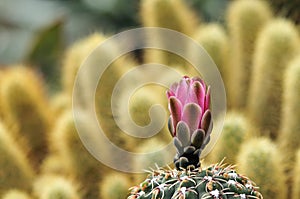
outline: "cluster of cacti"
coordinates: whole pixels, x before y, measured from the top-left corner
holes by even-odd
[[[200,44],[208,53],[219,69],[225,83],[229,113],[225,119],[223,131],[214,149],[208,157],[203,160],[203,165],[221,161],[225,156],[225,161],[237,167],[227,166],[220,163],[201,168],[199,156],[210,139],[212,116],[208,108],[210,92],[199,79],[187,80],[193,87],[185,101],[178,94],[174,87],[168,94],[170,104],[169,108],[164,97],[165,89],[152,86],[137,89],[130,99],[120,98],[117,105],[124,103],[129,107],[118,107],[118,115],[112,115],[112,94],[116,84],[129,70],[138,66],[137,59],[143,63],[155,62],[168,65],[183,75],[196,76],[196,70],[185,60],[171,53],[155,49],[145,49],[142,54],[126,54],[111,63],[99,80],[95,95],[95,112],[107,137],[117,146],[134,153],[147,153],[147,155],[127,162],[136,171],[153,168],[166,162],[169,154],[155,153],[171,140],[167,132],[167,125],[153,138],[145,141],[125,134],[115,121],[115,117],[125,125],[132,119],[135,124],[144,127],[151,123],[149,112],[151,106],[157,103],[161,104],[171,111],[172,116],[169,121],[169,127],[177,150],[174,160],[175,169],[158,168],[150,172],[149,177],[116,173],[93,157],[84,146],[78,135],[72,114],[72,96],[78,70],[91,53],[110,36],[99,33],[95,33],[77,42],[68,49],[61,61],[61,89],[49,91],[52,86],[46,85],[42,74],[27,66],[13,65],[0,70],[0,198],[8,199],[21,198],[57,199],[102,198],[126,198],[128,193],[130,199],[137,198],[245,198],[294,198],[300,198],[300,155],[299,148],[300,124],[300,61],[299,57],[300,47],[299,32],[294,24],[287,19],[276,18],[267,1],[254,0],[242,0],[229,2],[225,23],[203,23],[183,0],[142,0],[140,8],[141,26],[146,27],[157,27],[168,28],[186,34]],[[84,104],[85,92],[90,83],[91,78],[77,79],[83,86],[79,94]],[[149,42],[160,43],[162,47],[170,45],[163,40],[164,36],[158,33],[149,38]],[[100,153],[114,162],[116,157],[109,151],[104,150]],[[108,49],[105,56],[110,57],[110,52],[118,52],[118,43]],[[156,79],[170,79],[167,73],[157,74]],[[175,41],[185,51],[191,53],[188,45]],[[97,66],[98,58],[89,57],[89,64]],[[146,75],[142,69],[138,78],[147,79]],[[132,187],[129,193],[125,191],[133,184],[141,182],[138,186]],[[259,193],[256,185],[242,174],[246,175],[260,186]],[[93,128],[84,135],[93,137]],[[127,110],[131,118],[121,118]],[[93,74],[97,67],[91,67],[90,74]],[[198,93],[208,96],[200,99]],[[154,118],[164,119],[161,114]],[[131,79],[133,85],[138,79]],[[144,136],[149,132],[140,132]],[[198,106],[190,104],[198,102]]]

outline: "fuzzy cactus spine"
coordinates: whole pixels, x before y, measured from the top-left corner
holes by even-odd
[[[34,172],[30,164],[28,159],[26,158],[26,154],[23,153],[24,151],[17,143],[14,139],[11,134],[1,122],[0,123],[0,180],[0,196],[6,191],[10,189],[18,189],[25,190],[29,191],[34,177]]]
[[[31,198],[27,193],[20,190],[15,189],[11,189],[11,190],[6,191],[1,198],[2,199],[31,199]]]
[[[296,199],[300,198],[300,149],[299,149],[296,154],[296,162],[294,166],[293,177],[293,188],[292,199]]]
[[[48,103],[44,84],[41,78],[32,70],[23,66],[13,66],[6,70],[1,82],[0,90],[1,106],[2,110],[5,115],[4,120],[8,126],[13,126],[15,129],[15,133],[16,137],[22,137],[29,148],[29,156],[33,163],[36,170],[46,154],[48,149],[46,137],[51,128],[51,123],[53,120],[53,116]]]
[[[237,158],[237,163],[239,170],[239,172],[244,174],[255,181],[259,185],[261,193],[265,198],[282,199],[286,198],[287,191],[287,187],[285,183],[286,179],[286,175],[284,173],[284,167],[282,167],[281,162],[282,157],[279,151],[276,147],[276,145],[266,138],[255,138],[246,141],[241,147],[240,151]]]
[[[254,58],[254,71],[251,79],[250,92],[248,104],[248,114],[249,118],[262,134],[269,136],[274,139],[277,138],[280,123],[282,102],[283,90],[283,74],[285,71],[290,60],[292,60],[299,52],[299,35],[293,23],[284,19],[276,19],[271,22],[262,30],[256,43]]]
[[[228,92],[229,106],[238,109],[242,109],[246,107],[247,103],[249,87],[250,82],[253,71],[252,67],[253,63],[252,59],[254,51],[257,38],[259,33],[271,18],[272,15],[271,10],[267,2],[258,0],[242,0],[231,2],[229,5],[227,16],[227,23],[229,31],[231,48],[230,56],[230,64],[232,73],[230,76],[230,83],[228,88]]]

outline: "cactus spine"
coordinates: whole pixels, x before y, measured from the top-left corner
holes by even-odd
[[[34,184],[34,192],[38,199],[81,199],[77,190],[77,186],[71,181],[59,176],[54,176],[48,175],[50,176],[45,175],[47,176],[42,176],[37,179]]]
[[[292,199],[296,199],[300,198],[300,149],[299,149],[296,156],[296,164],[294,166],[294,171],[293,175],[294,179],[293,184],[294,185],[293,190]]]
[[[46,96],[44,86],[36,73],[28,68],[20,66],[15,66],[6,70],[5,75],[1,81],[0,94],[3,112],[5,115],[5,121],[10,126],[15,126],[17,132],[16,136],[20,137],[24,137],[25,142],[30,146],[29,150],[30,150],[29,154],[30,158],[33,162],[36,169],[38,165],[46,155],[47,149],[46,135],[50,131],[50,127],[52,120],[52,114],[49,108],[48,101],[46,100]]]
[[[260,190],[264,198],[281,199],[286,198],[286,191],[287,189],[285,183],[286,178],[284,174],[284,169],[281,165],[281,156],[275,145],[267,138],[257,138],[249,140],[242,145],[240,152],[237,158],[237,164],[240,172],[246,175],[253,180],[260,186]]]
[[[232,44],[231,49],[232,49],[231,54],[230,66],[232,66],[231,71],[234,71],[230,77],[230,84],[228,92],[229,106],[239,109],[244,109],[247,103],[250,78],[252,75],[252,58],[257,37],[259,33],[264,26],[270,19],[272,14],[268,5],[266,2],[258,0],[243,0],[239,1],[235,1],[230,4],[227,15],[227,22],[231,39],[230,44]]]
[[[66,169],[71,176],[73,174],[78,181],[82,183],[81,185],[85,187],[86,193],[84,192],[85,198],[98,198],[98,189],[97,184],[101,178],[101,172],[102,174],[106,171],[104,166],[99,162],[86,150],[81,141],[78,134],[74,124],[72,112],[67,111],[60,117],[50,139],[51,144],[52,148],[54,154],[58,154],[64,161]]]
[[[197,17],[187,5],[181,0],[142,0],[141,3],[141,11],[140,13],[143,25],[147,27],[158,27],[171,29],[185,34],[189,36],[193,35],[195,27],[198,27]],[[162,50],[151,49],[145,51],[145,58],[146,62],[153,62],[173,65],[174,64],[187,65],[186,61],[180,57],[169,52],[162,51]],[[162,36],[158,31],[156,35],[151,36],[150,40],[151,42],[164,44],[163,34]],[[187,46],[182,42],[182,48],[187,48]]]
[[[124,199],[127,194],[128,194],[128,190],[130,187],[130,181],[126,175],[121,173],[116,173],[110,173],[107,175],[105,177],[101,182],[100,185],[100,194],[101,198],[108,199]]]
[[[31,167],[22,149],[18,147],[17,143],[14,140],[11,135],[3,125],[4,124],[0,123],[0,172],[0,195],[9,189],[15,189],[30,190],[31,183],[33,179],[34,175],[33,169]]]
[[[295,160],[295,153],[297,149],[300,145],[300,139],[299,141],[300,133],[300,127],[299,123],[300,119],[300,92],[299,94],[300,86],[300,58],[299,56],[290,63],[286,71],[284,78],[283,101],[282,110],[282,117],[279,137],[278,141],[280,145],[281,150],[284,152],[285,156],[284,162],[289,169],[289,171],[294,164]]]
[[[248,129],[248,124],[245,118],[241,115],[237,113],[229,113],[226,117],[224,124],[223,131],[215,147],[211,153],[212,157],[212,162],[217,162],[221,161],[225,156],[227,162],[233,165],[236,161],[237,151],[239,151],[241,146],[245,139]]]
[[[30,199],[31,197],[26,193],[22,191],[14,189],[13,189],[11,190],[10,190],[6,192],[5,193],[2,197],[2,199]]]
[[[226,86],[228,86],[228,82],[229,76],[227,66],[228,68],[228,38],[224,29],[220,24],[208,24],[200,27],[193,37],[198,42],[202,45],[211,57],[219,69],[224,81]]]
[[[283,87],[283,76],[282,74],[286,68],[289,60],[293,59],[299,51],[299,40],[297,31],[292,23],[283,19],[278,19],[273,21],[264,28],[259,37],[257,43],[254,56],[254,69],[251,82],[250,95],[248,107],[249,118],[251,122],[258,127],[262,134],[271,136],[273,139],[277,137],[278,130],[280,122]]]

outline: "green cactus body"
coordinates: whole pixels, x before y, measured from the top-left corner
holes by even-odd
[[[36,170],[47,152],[47,133],[51,130],[52,114],[47,101],[44,86],[38,76],[31,69],[20,66],[15,66],[5,71],[6,73],[1,82],[0,90],[1,106],[5,115],[4,119],[7,124],[16,128],[16,137],[23,137],[29,148],[29,156]]]
[[[198,27],[197,17],[189,7],[181,0],[142,0],[141,3],[141,9],[140,13],[143,25],[143,26],[148,27],[158,27],[171,29],[185,34],[189,36],[193,35],[195,27]],[[180,57],[171,53],[160,50],[151,49],[145,51],[145,58],[146,62],[153,62],[166,64],[171,65],[176,64],[185,65],[189,65],[186,61]],[[164,44],[164,40],[162,35],[158,31],[156,35],[151,35],[150,42]],[[182,48],[187,48],[187,46],[182,42]]]
[[[251,82],[250,94],[248,108],[249,119],[259,129],[262,134],[271,136],[274,140],[277,136],[280,122],[283,87],[283,74],[287,67],[289,60],[293,59],[299,51],[299,37],[296,29],[292,23],[283,19],[277,19],[268,24],[262,31],[258,39],[254,56],[254,69]]]
[[[30,199],[31,197],[26,193],[20,190],[19,190],[14,189],[10,190],[6,192],[5,193],[2,197],[2,199]]]
[[[151,199],[168,198],[173,199],[182,198],[197,199],[199,198],[204,199],[225,198],[229,199],[240,198],[262,198],[261,194],[257,190],[254,183],[249,179],[239,174],[230,166],[226,166],[219,164],[215,164],[203,170],[199,168],[195,169],[190,168],[179,171],[177,170],[171,170],[159,169],[151,172],[145,180],[137,186],[132,187],[128,199]]]
[[[31,167],[23,152],[23,149],[19,148],[17,143],[14,140],[11,135],[0,122],[0,181],[0,196],[9,189],[15,189],[30,190],[30,188],[34,175],[33,169]]]
[[[128,188],[130,187],[130,181],[126,175],[125,174],[119,173],[115,172],[117,173],[110,173],[107,175],[105,177],[100,183],[100,194],[101,198],[106,199],[124,199],[128,192]]]
[[[270,19],[272,14],[270,9],[267,3],[263,1],[257,0],[243,0],[239,1],[235,1],[230,4],[227,15],[227,22],[229,30],[230,37],[231,53],[230,63],[231,68],[230,83],[228,91],[229,106],[234,108],[241,109],[245,108],[247,103],[250,80],[252,75],[252,59],[257,36],[261,30]]]
[[[76,185],[71,181],[59,176],[45,175],[47,176],[42,176],[37,179],[34,184],[34,193],[37,197],[39,199],[80,199],[80,196],[77,190],[77,185]]]
[[[198,43],[202,45],[211,57],[219,69],[226,86],[228,86],[229,72],[231,72],[227,69],[228,65],[228,52],[229,48],[228,38],[224,29],[220,24],[215,24],[211,23],[213,24],[209,24],[201,26],[198,31],[197,31],[193,37]]]
[[[299,123],[300,119],[300,92],[299,94],[300,86],[300,57],[298,57],[290,63],[286,71],[284,79],[283,101],[282,110],[282,117],[279,137],[278,141],[281,149],[285,154],[284,158],[284,163],[286,167],[290,170],[293,165],[294,165],[295,161],[295,153],[297,149],[300,145],[300,139],[299,141],[300,133],[300,127]]]
[[[293,190],[292,199],[299,199],[300,197],[300,149],[299,149],[296,155],[296,163],[294,167],[294,171],[293,176],[294,179],[293,184]]]
[[[223,130],[221,136],[218,140],[218,141],[213,150],[210,154],[211,156],[212,162],[217,162],[221,161],[224,157],[226,157],[226,161],[231,164],[234,164],[236,161],[237,151],[239,151],[242,144],[246,138],[246,135],[248,131],[248,124],[245,118],[241,115],[237,113],[229,113],[231,114],[227,114],[224,124]]]
[[[286,198],[286,193],[287,187],[285,183],[286,178],[284,173],[284,169],[281,164],[281,157],[276,147],[269,139],[265,138],[258,138],[249,140],[242,145],[240,152],[237,159],[237,164],[240,172],[246,175],[250,178],[254,180],[260,187],[261,192],[264,198],[281,199]]]
[[[97,184],[100,180],[102,175],[107,171],[106,167],[105,167],[92,156],[85,148],[79,137],[77,132],[72,114],[72,112],[67,111],[59,118],[52,134],[50,138],[51,146],[53,153],[58,155],[63,160],[62,164],[66,164],[62,167],[65,167],[68,174],[74,176],[81,184],[84,189],[84,194],[85,198],[98,198],[98,189]]]

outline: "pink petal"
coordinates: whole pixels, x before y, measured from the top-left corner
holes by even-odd
[[[211,92],[210,90],[210,86],[208,86],[208,87],[205,98],[204,110],[205,110],[209,109],[210,103],[210,99],[211,95],[210,91]]]
[[[171,90],[175,95],[178,85],[178,83],[176,82],[172,84],[170,88],[170,92]]]
[[[199,105],[195,103],[189,103],[184,106],[182,116],[182,121],[184,121],[188,126],[190,130],[190,132],[194,132],[199,126],[199,124],[201,120],[202,111]]]
[[[172,123],[175,130],[177,125],[177,124],[181,119],[182,107],[181,103],[178,99],[173,96],[172,95],[169,99],[169,109],[171,113],[172,117]],[[175,137],[175,133],[176,133],[175,131],[174,135]]]
[[[199,81],[195,82],[193,84],[193,89],[198,101],[197,102],[200,106],[202,110],[206,110],[204,109],[205,97],[205,90],[202,85]]]
[[[188,85],[185,79],[181,79],[179,83],[179,86],[177,87],[176,94],[177,98],[179,99],[182,104],[184,104],[186,100],[187,96],[188,89]]]
[[[173,93],[170,89],[168,92],[167,90],[167,94],[168,100],[171,96],[175,96],[174,91]]]

